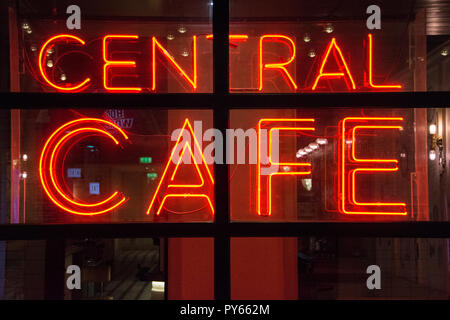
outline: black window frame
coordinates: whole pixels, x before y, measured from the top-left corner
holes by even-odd
[[[215,164],[215,221],[211,223],[141,223],[32,225],[28,224],[0,224],[0,240],[48,240],[47,248],[51,249],[52,257],[46,262],[51,265],[46,270],[46,298],[63,300],[64,273],[64,241],[68,238],[114,238],[162,237],[166,238],[189,237],[214,237],[214,296],[216,300],[229,300],[231,291],[230,268],[230,237],[295,237],[311,235],[317,236],[450,238],[450,222],[428,222],[422,221],[400,222],[247,222],[231,222],[229,212],[229,188],[228,177],[229,169],[227,164]],[[111,107],[187,109],[206,109],[213,110],[214,127],[225,133],[229,123],[229,111],[233,109],[290,108],[360,107],[373,108],[416,108],[447,107],[450,103],[450,92],[387,92],[365,93],[311,93],[289,94],[247,94],[229,93],[229,51],[229,0],[216,0],[213,6],[213,47],[214,91],[210,94],[197,93],[177,94],[54,93],[19,93],[9,92],[9,67],[8,2],[4,1],[0,8],[2,37],[0,72],[0,112],[7,114],[14,108],[26,109],[43,108],[68,108]]]

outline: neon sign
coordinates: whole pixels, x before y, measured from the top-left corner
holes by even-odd
[[[85,45],[85,42],[81,38],[71,35],[62,34],[53,37],[49,39],[45,42],[41,48],[39,55],[38,62],[40,73],[45,82],[50,86],[60,91],[65,92],[81,90],[86,88],[86,84],[90,83],[91,78],[87,78],[80,83],[65,87],[54,84],[53,82],[49,80],[45,67],[47,64],[45,63],[47,55],[44,53],[52,46],[56,45],[56,42],[61,41],[69,41],[71,40],[80,43],[81,45]]]
[[[192,80],[179,65],[167,50],[157,41],[156,37],[152,37],[152,90],[156,91],[156,85],[157,81],[156,76],[156,48],[158,48],[163,54],[171,63],[187,82],[190,84],[194,91],[197,89],[197,37],[193,35],[193,54],[192,52],[193,59],[192,66],[193,72]]]
[[[395,174],[399,171],[399,160],[387,157],[364,157],[357,146],[363,136],[376,136],[376,132],[387,132],[403,130],[404,117],[345,117],[337,124],[338,134],[336,139],[337,145],[335,151],[337,179],[336,183],[337,195],[337,214],[350,215],[393,215],[404,216],[408,215],[406,202],[400,200],[388,202],[377,199],[370,201],[362,199],[360,189],[360,177],[375,176],[387,174],[395,178]],[[64,178],[64,162],[71,149],[82,140],[94,135],[106,138],[122,149],[131,142],[127,134],[113,122],[94,118],[80,118],[66,123],[55,130],[46,141],[42,149],[39,161],[39,176],[44,191],[50,200],[64,212],[79,215],[97,215],[107,213],[124,205],[128,199],[122,192],[117,191],[100,201],[92,203],[76,199],[65,183]],[[211,217],[214,216],[214,182],[213,174],[206,161],[189,119],[185,119],[157,185],[145,213],[154,217],[159,217],[169,212],[183,214],[187,212],[175,212],[167,207],[170,201],[173,207],[179,201],[201,203]],[[303,177],[310,178],[314,169],[311,161],[301,160],[296,162],[279,159],[278,153],[273,151],[276,136],[283,132],[288,136],[299,134],[312,135],[316,129],[316,120],[312,118],[262,118],[257,123],[257,171],[256,182],[257,186],[255,215],[270,216],[273,211],[274,194],[280,191],[273,188],[273,179],[287,179],[291,177]],[[180,174],[190,163],[194,173],[189,175]],[[262,130],[267,131],[267,135],[263,135]]]
[[[290,64],[294,61],[296,54],[296,49],[294,41],[289,37],[282,35],[264,35],[260,37],[258,55],[259,59],[259,65],[258,90],[262,92],[263,86],[263,70],[270,69],[274,69],[278,70],[287,78],[290,85],[296,90],[298,87],[293,78],[289,72],[285,67]],[[288,46],[291,52],[291,55],[288,61],[279,63],[272,63],[268,64],[263,62],[263,45],[264,41],[275,41],[279,42],[284,43]]]
[[[214,214],[213,197],[213,191],[214,179],[207,165],[199,144],[195,136],[191,125],[188,119],[186,119],[165,168],[146,214],[149,215],[152,209],[156,206],[157,199],[161,194],[161,200],[156,211],[156,216],[160,215],[166,201],[170,198],[204,198],[210,208],[212,216]],[[181,161],[187,150],[189,150],[190,159],[194,164],[196,170],[197,176],[200,180],[198,184],[184,183],[176,183],[176,174],[180,166]],[[187,142],[182,146],[180,142],[184,130],[188,130],[194,141],[193,148],[191,148],[191,144]],[[175,165],[173,160],[180,145],[182,148],[181,154]],[[195,156],[197,153],[201,154],[201,162],[199,165]]]
[[[306,82],[302,88],[297,84],[295,70],[295,63],[297,51],[295,39],[291,36],[279,34],[265,34],[258,37],[258,43],[255,49],[257,56],[257,75],[256,79],[257,87],[253,89],[260,92],[264,90],[265,74],[269,71],[277,71],[291,91],[309,91],[313,92],[328,88],[323,85],[333,81],[344,83],[348,91],[352,91],[362,88],[382,90],[397,90],[402,88],[402,84],[384,84],[374,80],[374,41],[372,33],[367,35],[367,40],[363,42],[367,49],[366,60],[361,87],[357,86],[349,58],[339,43],[339,38],[331,38],[321,58],[311,84]],[[136,60],[114,60],[111,56],[111,46],[115,43],[127,43],[138,48],[142,42],[138,35],[122,34],[109,34],[102,37],[101,55],[102,59],[102,72],[100,76],[103,88],[108,92],[150,92],[154,93],[158,92],[158,58],[169,62],[166,67],[176,71],[175,78],[182,80],[193,93],[199,89],[199,80],[202,75],[198,73],[198,50],[200,46],[205,46],[209,40],[213,40],[213,35],[193,35],[190,53],[192,57],[191,72],[186,71],[186,67],[176,60],[171,52],[154,35],[150,40],[150,44],[144,47],[151,48],[149,54],[151,59],[147,62],[150,67],[143,70],[138,69]],[[86,49],[86,41],[79,37],[66,34],[61,34],[49,38],[42,46],[39,53],[38,64],[40,75],[47,86],[61,92],[76,92],[83,91],[92,86],[93,74],[78,83],[58,83],[54,78],[54,74],[49,72],[47,64],[47,52],[51,48],[65,44],[77,46],[78,51]],[[121,78],[137,80],[143,72],[149,74],[150,82],[139,86],[128,86],[122,85],[116,86],[112,84],[112,74],[114,70],[126,70],[127,74],[117,75]],[[289,57],[275,57],[267,55],[267,46],[272,42],[281,50],[289,50]],[[241,43],[249,41],[249,36],[244,34],[230,34],[230,45],[237,46]],[[127,51],[119,52],[115,49],[114,54],[126,55]],[[144,76],[140,81],[148,78]],[[330,65],[335,64],[337,68]]]
[[[400,202],[393,203],[375,202],[362,202],[357,200],[357,189],[356,178],[358,174],[374,174],[382,172],[395,172],[399,170],[397,159],[361,159],[356,157],[356,145],[357,131],[365,130],[369,129],[374,130],[401,130],[403,118],[375,117],[346,117],[339,124],[339,157],[338,161],[339,189],[339,212],[346,214],[372,214],[395,215],[406,215],[406,203]]]
[[[258,123],[258,159],[257,163],[258,173],[257,209],[258,215],[266,215],[270,216],[272,212],[272,182],[273,178],[281,176],[301,176],[311,174],[311,163],[304,163],[278,162],[278,160],[273,158],[272,145],[273,131],[313,131],[316,129],[312,125],[315,120],[313,119],[273,119],[261,119]],[[297,167],[300,171],[281,172],[277,171],[266,175],[261,174],[262,163],[261,159],[262,153],[261,130],[262,126],[266,128],[270,126],[268,137],[268,153],[266,161],[267,166],[288,166]]]
[[[138,92],[142,90],[142,88],[134,87],[110,87],[108,79],[109,70],[113,67],[123,68],[126,67],[131,67],[136,68],[136,61],[113,61],[109,60],[108,55],[108,41],[115,39],[123,40],[126,39],[138,39],[138,35],[108,35],[103,38],[103,49],[102,51],[104,63],[103,68],[103,85],[106,90],[111,91],[134,92]]]
[[[321,78],[344,78],[347,86],[349,90],[355,90],[356,88],[355,83],[352,76],[347,64],[342,54],[341,50],[337,44],[335,38],[332,39],[327,48],[326,53],[323,59],[319,72],[313,85],[311,90],[316,90],[318,83]],[[339,58],[335,55],[339,68],[339,72],[324,72],[323,70],[328,60],[331,50],[333,50],[337,53]]]
[[[45,192],[52,202],[64,211],[74,214],[81,215],[96,215],[109,212],[123,204],[127,199],[120,191],[116,191],[110,196],[102,201],[95,203],[89,203],[79,200],[75,200],[63,187],[61,182],[64,178],[57,174],[63,171],[58,169],[64,164],[65,157],[72,147],[81,140],[93,135],[105,136],[119,146],[129,139],[122,129],[113,123],[105,120],[92,118],[83,118],[77,120],[71,121],[61,126],[51,134],[45,143],[40,156],[39,165],[39,175],[42,186]],[[112,134],[106,130],[105,125],[115,133]]]

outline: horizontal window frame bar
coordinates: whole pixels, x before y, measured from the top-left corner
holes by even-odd
[[[0,240],[30,240],[96,238],[138,238],[161,237],[171,238],[224,237],[290,237],[313,236],[359,237],[382,238],[450,238],[450,222],[410,221],[412,222],[232,222],[225,225],[206,222],[166,223],[110,223],[39,225],[32,224],[0,225]]]
[[[304,108],[350,108],[355,107],[362,108],[418,108],[445,107],[450,104],[450,92],[371,92],[349,93],[307,93],[285,94],[223,94],[203,93],[193,94],[189,93],[169,94],[157,94],[143,93],[139,94],[127,93],[120,94],[110,93],[17,93],[13,92],[0,93],[0,108],[13,109],[42,109],[75,108],[108,108],[117,107],[129,109],[149,108],[190,109],[194,110],[201,109],[265,109]]]

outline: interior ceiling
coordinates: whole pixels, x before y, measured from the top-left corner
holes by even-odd
[[[425,8],[426,10],[427,21],[426,25],[427,31],[427,35],[450,35],[450,0],[418,0],[416,6],[418,8]]]

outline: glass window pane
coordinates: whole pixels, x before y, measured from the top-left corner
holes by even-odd
[[[238,300],[289,300],[392,299],[416,300],[421,299],[449,299],[448,290],[448,252],[449,248],[447,239],[399,238],[368,238],[318,237],[311,236],[295,238],[231,238],[231,298]]]
[[[443,2],[435,3],[407,1],[379,1],[375,4],[369,1],[345,2],[335,0],[319,2],[283,0],[276,2],[251,0],[249,1],[230,1],[230,70],[231,92],[289,93],[405,91],[427,91],[448,90],[449,50],[450,31],[446,22],[449,5]]]
[[[54,92],[104,92],[119,93],[124,92],[171,93],[212,92],[212,42],[205,36],[212,33],[211,14],[211,7],[206,0],[187,1],[153,1],[149,2],[135,1],[122,2],[106,1],[76,1],[77,8],[70,7],[69,11],[72,15],[66,14],[68,7],[75,4],[68,1],[41,1],[37,3],[26,1],[18,1],[18,8],[11,10],[12,26],[17,28],[11,34],[10,44],[13,49],[11,68],[13,91]],[[75,15],[79,12],[81,18],[79,22]]]
[[[0,241],[0,300],[42,300],[46,299],[83,300],[162,300],[166,299],[177,300],[210,300],[214,298],[214,243],[212,238],[126,238],[106,239],[91,238],[83,239],[54,240]],[[56,252],[55,243],[58,248]]]
[[[405,108],[393,109],[371,108],[306,108],[301,109],[275,109],[231,110],[230,115],[230,131],[227,138],[227,160],[230,167],[230,197],[231,217],[232,221],[351,221],[448,221],[446,201],[447,193],[446,182],[449,178],[446,166],[448,108],[418,109]]]
[[[212,163],[205,158],[199,157],[203,133],[212,127],[212,110],[88,109],[46,109],[32,110],[12,110],[11,135],[11,204],[9,213],[3,222],[48,224],[53,223],[132,222],[153,222],[214,221],[214,173]],[[212,143],[205,140],[204,145]]]
[[[66,275],[65,299],[71,300],[165,300],[166,282],[164,260],[166,240],[159,238],[148,238],[136,239],[71,239],[66,242],[66,269],[69,265],[80,267],[81,281],[79,288],[73,288],[76,284],[76,279],[71,277],[75,272]],[[67,287],[67,283],[71,284],[71,288]]]

